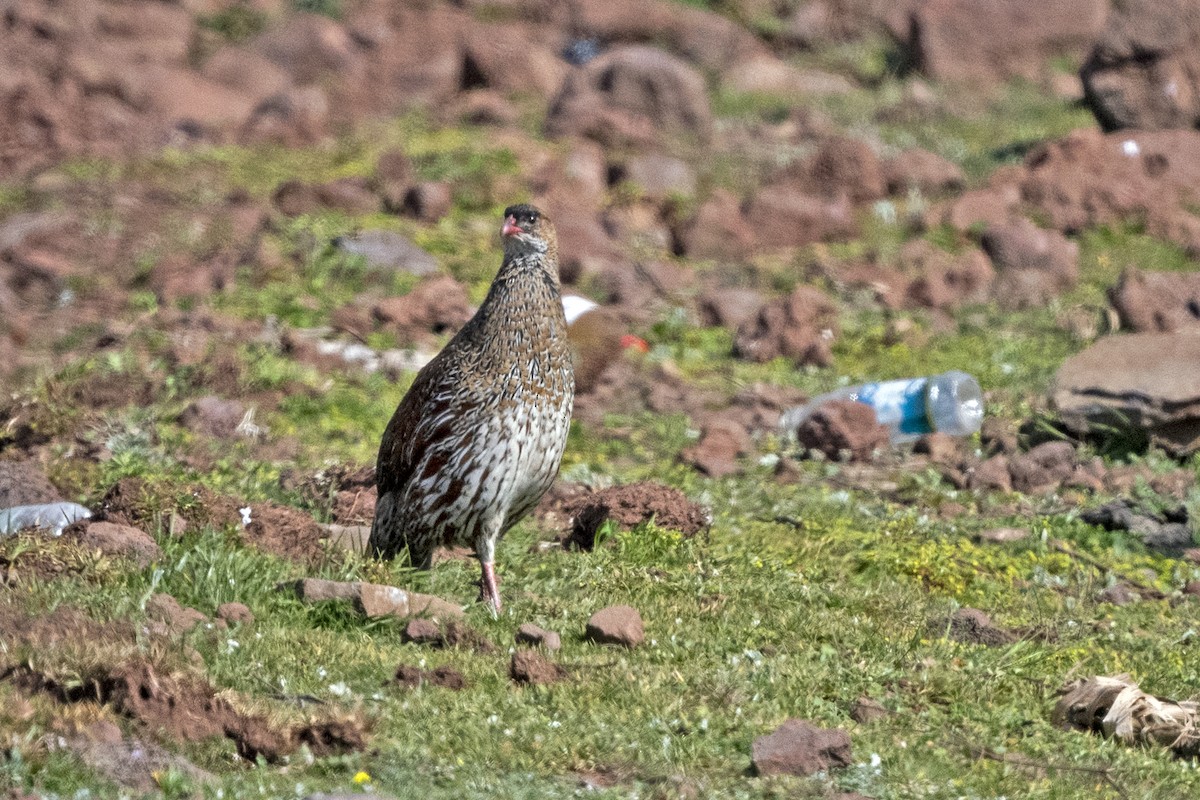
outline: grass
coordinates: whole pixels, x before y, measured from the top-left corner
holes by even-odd
[[[617,533],[592,554],[535,548],[548,533],[526,520],[502,542],[498,558],[508,608],[498,620],[474,604],[475,564],[451,560],[424,574],[351,557],[310,570],[239,545],[231,531],[200,527],[179,538],[154,530],[163,556],[143,570],[53,541],[0,539],[0,557],[22,566],[50,557],[67,566],[61,575],[0,592],[32,614],[71,605],[103,620],[144,620],[146,598],[163,591],[211,616],[226,601],[247,603],[257,621],[226,630],[204,625],[163,655],[202,671],[219,689],[253,704],[306,694],[372,721],[372,743],[363,753],[275,765],[238,763],[226,741],[170,746],[216,777],[203,787],[174,771],[158,776],[166,797],[301,797],[318,790],[426,798],[823,798],[849,790],[874,798],[1146,798],[1195,796],[1200,790],[1200,771],[1160,750],[1126,748],[1095,736],[1055,730],[1048,720],[1058,686],[1068,677],[1129,672],[1150,692],[1182,699],[1196,692],[1195,599],[1176,602],[1182,585],[1200,577],[1195,565],[1146,551],[1133,537],[1084,525],[1067,497],[977,496],[954,489],[929,468],[896,476],[894,493],[855,484],[842,464],[805,462],[797,485],[776,484],[769,465],[780,452],[768,437],[764,463],[748,462],[745,474],[712,481],[674,457],[697,434],[682,414],[613,415],[605,428],[572,427],[562,474],[600,485],[652,479],[675,485],[714,511],[709,535],[689,539],[650,524]],[[75,357],[93,327],[63,336],[54,366],[13,383],[16,407],[46,439],[51,474],[78,500],[94,504],[122,476],[146,479],[152,504],[169,511],[196,484],[237,498],[312,506],[294,482],[336,463],[369,464],[389,415],[412,378],[324,372],[260,342],[214,343],[237,374],[236,394],[258,409],[268,444],[207,442],[179,425],[179,411],[213,388],[207,367],[177,364],[168,334],[143,325],[104,354]],[[343,305],[412,288],[409,281],[378,274],[327,246],[330,239],[363,225],[393,226],[427,249],[479,299],[497,263],[493,218],[521,184],[516,154],[491,145],[481,131],[440,129],[414,115],[325,146],[304,150],[221,148],[169,153],[126,166],[84,160],[61,168],[72,179],[100,184],[128,179],[172,187],[199,205],[239,188],[265,200],[282,180],[367,177],[384,148],[402,145],[423,179],[452,181],[456,207],[438,225],[324,214],[278,223],[267,234],[289,265],[263,276],[250,265],[210,309],[243,319],[316,328]],[[697,329],[681,310],[667,311],[643,331],[654,344],[646,369],[669,361],[697,387],[726,393],[761,382],[820,392],[848,383],[966,369],[988,390],[989,413],[1013,420],[1029,419],[1061,361],[1083,345],[1057,322],[1063,308],[1097,305],[1121,268],[1195,269],[1180,251],[1133,228],[1091,230],[1081,237],[1081,287],[1046,308],[1015,312],[970,307],[941,322],[914,312],[914,334],[896,343],[881,312],[848,304],[827,370],[733,361],[729,331]],[[879,51],[848,48],[825,56],[834,66],[854,65],[878,86],[823,103],[834,121],[898,147],[921,145],[951,157],[978,179],[1031,143],[1082,123],[1081,111],[1018,84],[991,98],[947,98],[927,117],[907,120],[878,111],[900,104],[902,86]],[[495,655],[405,645],[397,621],[363,619],[346,606],[303,604],[279,585],[308,574],[339,580],[372,580],[434,593],[467,605],[467,621],[500,647]],[[65,710],[41,696],[19,715],[15,687],[0,680],[0,790],[28,789],[53,797],[131,797],[57,745]],[[847,729],[853,740],[854,765],[808,778],[758,778],[749,774],[751,742],[793,716]],[[569,679],[555,686],[519,688],[506,675],[514,630],[527,620],[560,632]],[[591,613],[616,602],[635,605],[646,621],[647,642],[633,651],[596,647],[581,636]],[[1023,633],[1011,646],[987,647],[949,640],[944,618],[968,605]],[[405,692],[389,681],[399,663],[455,667],[470,683],[462,693],[430,687]],[[860,241],[829,250],[836,259],[895,250],[911,231],[875,224]],[[152,402],[88,409],[89,389],[123,383],[155,386]],[[1097,602],[1096,593],[1124,575],[1169,596],[1121,607]],[[722,114],[777,119],[787,110],[768,98],[718,97]],[[1000,525],[1027,529],[1029,538],[1007,545],[980,545],[973,534]],[[860,697],[873,698],[890,712],[874,724],[853,722],[849,710]],[[26,657],[49,669],[72,668],[72,648],[60,645]],[[794,263],[764,277],[773,290],[798,280]],[[0,210],[33,202],[19,189],[3,189]],[[1180,466],[1152,453],[1141,458],[1156,471]],[[143,292],[136,311],[163,311]],[[1137,497],[1164,503],[1143,484]],[[952,503],[968,513],[943,519]],[[1057,540],[1089,560],[1066,556]],[[1181,466],[1200,474],[1200,458]]]

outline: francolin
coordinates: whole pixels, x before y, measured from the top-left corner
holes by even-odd
[[[437,546],[471,546],[482,564],[481,598],[499,613],[501,602],[494,562],[497,541],[536,505],[555,478],[565,446],[573,404],[574,380],[560,288],[556,235],[550,218],[531,205],[515,205],[505,210],[501,233],[504,249],[503,263],[478,311],[435,358],[421,370],[386,427],[377,461],[378,500],[367,551],[391,559],[407,548],[413,566],[428,569]]]

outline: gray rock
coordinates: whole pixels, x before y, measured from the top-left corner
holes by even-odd
[[[435,258],[399,233],[380,229],[372,229],[353,234],[336,238],[333,243],[336,248],[344,252],[363,257],[371,269],[407,272],[420,277],[438,272],[438,264]]]
[[[1152,442],[1177,455],[1186,455],[1200,449],[1200,369],[1200,336],[1186,333],[1141,333],[1103,337],[1087,349],[1066,360],[1056,375],[1050,399],[1062,422],[1075,433],[1115,428],[1145,432]]]
[[[1177,556],[1194,543],[1187,507],[1183,505],[1159,513],[1127,499],[1118,499],[1096,508],[1083,511],[1079,517],[1085,522],[1099,526],[1110,531],[1117,530],[1128,531],[1138,537],[1147,547]]]

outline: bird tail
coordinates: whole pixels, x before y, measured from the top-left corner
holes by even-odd
[[[427,555],[414,552],[406,532],[407,525],[402,518],[399,499],[394,492],[384,492],[378,497],[372,526],[366,549],[366,555],[387,560],[393,560],[402,553],[407,553],[411,565],[418,568],[427,569],[431,566],[431,552]]]
[[[367,545],[367,555],[390,560],[405,546],[397,518],[396,498],[393,492],[384,492],[378,496],[371,530]]]

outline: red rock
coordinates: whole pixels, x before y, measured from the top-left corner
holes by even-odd
[[[134,106],[161,117],[170,125],[177,126],[197,125],[206,132],[217,133],[234,130],[248,120],[255,106],[255,98],[224,85],[209,80],[186,68],[161,66],[148,68],[126,76],[126,84],[122,89]]]
[[[44,504],[62,501],[62,496],[33,460],[23,461],[0,461],[0,508],[8,508],[14,506]]]
[[[395,331],[403,338],[411,341],[428,338],[429,334],[453,333],[469,320],[473,312],[463,285],[446,275],[422,281],[410,294],[382,299],[372,310],[373,317],[383,325]]]
[[[465,35],[462,85],[464,89],[486,88],[505,93],[520,92],[548,98],[561,86],[569,68],[551,48],[532,36],[530,27],[523,22],[471,26]]]
[[[758,54],[735,64],[722,74],[722,85],[729,90],[740,93],[792,96],[801,95],[814,96],[846,94],[855,90],[857,84],[840,74],[814,69],[801,69],[774,56],[766,54]]]
[[[1056,373],[1051,402],[1061,421],[1075,432],[1084,433],[1094,429],[1101,433],[1118,428],[1149,435],[1152,442],[1175,454],[1186,455],[1200,448],[1200,373],[1194,367],[1200,360],[1200,337],[1186,332],[1176,333],[1134,333],[1103,337],[1085,350],[1067,359]]]
[[[799,425],[796,434],[799,445],[805,450],[817,450],[832,460],[870,461],[876,451],[885,448],[889,441],[889,429],[878,422],[874,409],[868,405],[849,400],[832,400],[821,405],[805,420]]]
[[[213,54],[204,64],[201,74],[206,78],[231,89],[239,91],[259,101],[286,89],[291,85],[290,76],[281,68],[260,54],[241,47],[225,47]]]
[[[755,316],[764,303],[763,295],[755,289],[731,287],[708,290],[698,298],[697,303],[701,324],[709,327],[720,326],[734,330]]]
[[[660,528],[679,531],[686,537],[691,537],[708,528],[712,521],[711,513],[704,507],[691,501],[680,490],[654,482],[643,482],[611,487],[597,492],[588,492],[564,504],[564,511],[572,520],[572,530],[568,543],[590,551],[595,544],[595,535],[606,522],[611,521],[628,530],[651,520]]]
[[[360,59],[353,41],[343,26],[327,16],[301,12],[289,18],[282,25],[272,28],[254,40],[253,49],[282,68],[298,84],[312,83],[328,73],[343,72],[352,69]]]
[[[427,685],[450,689],[456,691],[466,688],[467,682],[462,673],[446,665],[441,666],[431,670],[426,670],[410,665],[400,664],[394,676],[395,682],[405,688],[412,689]],[[323,794],[316,796],[332,800],[342,796]]]
[[[1009,460],[1009,469],[1014,490],[1026,493],[1037,493],[1054,491],[1074,473],[1077,462],[1077,458],[1074,447],[1070,442],[1054,441],[1038,445],[1022,455]]]
[[[405,196],[403,207],[404,213],[412,216],[423,222],[434,223],[446,216],[450,212],[452,205],[452,194],[450,185],[444,182],[436,181],[426,181],[418,183],[409,189]]]
[[[1011,475],[1009,469],[1009,458],[1004,455],[996,455],[980,463],[969,475],[969,485],[971,489],[981,490],[992,490],[1006,492],[1012,491],[1013,487]]]
[[[1182,207],[1200,202],[1200,131],[1190,130],[1119,132],[1106,135],[1094,130],[1078,130],[1061,139],[1038,146],[1027,156],[1019,182],[1022,200],[1045,216],[1051,227],[1068,234],[1099,224],[1119,224],[1131,218],[1143,219],[1149,230],[1168,225]]]
[[[129,559],[144,569],[162,556],[161,549],[151,536],[139,529],[131,526],[102,521],[87,523],[76,539],[80,546],[90,550],[98,550],[106,555]]]
[[[974,228],[993,223],[1005,222],[1013,217],[1021,199],[1021,193],[1017,185],[1003,184],[999,186],[969,190],[948,203],[941,211],[941,221],[960,232],[969,232]]]
[[[926,197],[935,197],[949,192],[960,191],[965,185],[965,175],[958,165],[938,155],[923,149],[915,148],[904,151],[883,163],[882,168],[889,195],[904,195],[910,191],[916,190]]]
[[[1012,221],[989,224],[983,233],[981,244],[990,257],[998,273],[995,295],[1002,304],[1011,307],[1042,307],[1053,297],[1074,287],[1078,279],[1079,244],[1068,240],[1060,233],[1039,228],[1023,217]]]
[[[743,215],[738,200],[725,189],[717,189],[698,209],[694,218],[689,221],[682,236],[684,253],[691,259],[742,260],[751,254],[754,242],[754,231]]]
[[[745,216],[755,235],[756,245],[764,248],[797,247],[821,241],[845,239],[853,236],[857,228],[849,203],[844,200],[832,200],[806,193],[802,185],[791,183],[764,186],[752,196]]]
[[[380,195],[387,210],[396,213],[402,211],[410,188],[414,179],[414,174],[410,159],[401,149],[391,149],[386,151],[379,157],[371,184],[373,189]]]
[[[390,586],[367,583],[361,583],[355,600],[359,610],[368,617],[382,617],[389,616],[399,618],[419,617],[437,620],[461,618],[463,614],[461,607],[435,596],[416,593]]]
[[[752,745],[752,761],[755,772],[762,776],[783,774],[804,776],[831,769],[848,767],[852,763],[851,744],[849,736],[844,730],[819,728],[806,720],[790,719],[770,734],[755,739]]]
[[[325,136],[330,113],[330,99],[322,88],[317,86],[288,87],[267,97],[257,104],[252,114],[238,134],[239,141],[249,143],[267,142],[288,147],[299,147],[319,141]],[[366,207],[368,211],[374,209],[372,204]]]
[[[734,421],[718,419],[705,425],[702,429],[699,443],[683,451],[681,458],[709,477],[718,478],[741,472],[742,468],[737,459],[751,451],[752,445],[749,435],[744,427]]]
[[[834,198],[844,196],[857,203],[878,199],[888,192],[882,163],[872,147],[862,140],[848,137],[834,136],[822,143],[812,157],[803,165],[801,174],[809,192]]]
[[[633,649],[644,641],[644,628],[641,616],[635,608],[625,605],[604,608],[591,616],[586,627],[586,638],[598,644],[618,645]]]
[[[273,201],[276,207],[284,214],[288,216],[296,216],[313,213],[319,209],[321,204],[316,189],[313,185],[296,180],[288,180],[278,186],[273,195]]]
[[[353,215],[370,213],[379,210],[379,200],[370,190],[367,182],[359,178],[341,178],[317,186],[317,198],[321,205]]]
[[[345,582],[314,578],[305,578],[289,585],[296,593],[301,602],[312,603],[334,600],[351,600],[358,596],[360,586],[360,582]]]
[[[613,49],[569,75],[552,103],[546,122],[547,133],[552,136],[582,135],[607,144],[651,141],[657,130],[673,130],[706,137],[711,129],[712,117],[703,76],[685,62],[657,48],[638,45]]]
[[[163,593],[158,593],[149,598],[146,604],[146,612],[149,617],[156,620],[167,627],[169,633],[176,634],[183,634],[189,632],[198,625],[207,622],[208,618],[204,614],[193,608],[182,606],[173,596]]]
[[[935,432],[921,436],[914,444],[913,449],[914,453],[927,455],[932,463],[952,464],[958,461],[961,456],[960,440],[945,433]]]
[[[914,9],[912,26],[915,57],[919,69],[935,79],[988,83],[1001,82],[1011,77],[1040,78],[1051,58],[1066,56],[1080,60],[1104,26],[1108,5],[1104,0],[1009,0],[1000,4],[988,0],[929,0]]]
[[[798,365],[813,364],[826,367],[832,360],[830,344],[837,330],[837,306],[819,290],[806,286],[799,286],[787,297],[772,301],[763,306],[753,318],[740,326],[735,337],[735,355],[761,363],[781,356],[791,359]]]
[[[922,239],[917,239],[903,245],[899,257],[899,265],[904,274],[913,276],[912,281],[904,291],[905,305],[946,310],[956,309],[966,304],[981,302],[986,299],[995,277],[995,272],[991,264],[981,251],[972,249],[954,255]]]
[[[1116,286],[1109,290],[1109,297],[1121,323],[1121,328],[1137,332],[1170,332],[1188,329],[1200,329],[1200,276],[1195,273],[1175,273],[1142,271],[1132,267],[1124,269]]]
[[[1126,129],[1194,128],[1200,126],[1200,94],[1192,77],[1200,72],[1200,57],[1197,53],[1197,43],[1200,39],[1200,11],[1191,0],[1129,0],[1115,5],[1108,16],[1106,28],[1098,38],[1081,72],[1086,98],[1101,125],[1107,130]]]

